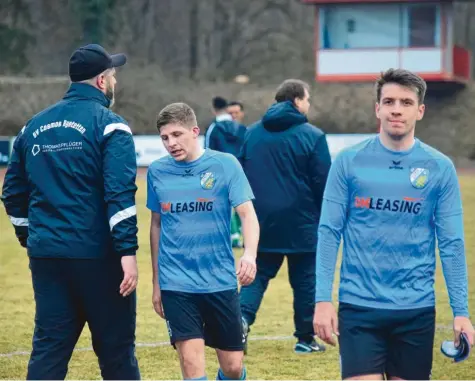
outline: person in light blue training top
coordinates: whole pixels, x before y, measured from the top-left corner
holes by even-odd
[[[246,370],[243,364],[243,335],[237,287],[237,280],[243,285],[249,285],[255,278],[259,226],[252,202],[254,196],[243,170],[237,159],[233,155],[202,148],[198,140],[200,130],[193,110],[185,103],[174,103],[165,107],[158,115],[157,128],[169,155],[152,163],[147,174],[147,206],[151,211],[150,241],[153,270],[153,304],[157,313],[166,320],[171,342],[179,353],[182,373],[185,379],[206,379],[205,368],[205,345],[215,348],[220,366],[216,379],[246,379]],[[230,236],[231,208],[235,208],[242,221],[245,245],[245,249],[236,270]]]
[[[473,347],[474,330],[469,318],[467,276],[461,196],[456,171],[450,159],[414,137],[415,123],[423,118],[426,83],[419,76],[406,70],[388,69],[377,82],[376,114],[381,123],[380,134],[340,153],[331,168],[325,191],[318,233],[314,327],[316,334],[327,343],[335,345],[334,335],[338,335],[340,354],[342,379],[355,379],[430,379],[435,329],[435,308],[434,279],[436,259],[435,249],[437,241],[454,318],[454,336],[458,344],[461,332],[466,333]],[[338,318],[332,302],[332,291],[336,261],[341,235],[343,235],[343,255],[340,279]]]

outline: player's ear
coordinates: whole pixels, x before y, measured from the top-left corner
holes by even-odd
[[[195,137],[198,137],[200,133],[200,128],[198,126],[194,126],[192,129],[192,131]]]
[[[420,104],[418,107],[418,113],[417,120],[419,121],[423,118],[425,111],[425,106],[424,104]]]

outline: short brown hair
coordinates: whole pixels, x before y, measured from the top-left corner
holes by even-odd
[[[305,95],[305,90],[309,91],[310,87],[307,83],[301,80],[295,79],[286,79],[278,88],[274,99],[278,102],[290,101],[294,102],[295,98],[303,99]]]
[[[197,125],[197,121],[196,116],[192,108],[188,105],[184,103],[172,103],[163,108],[159,113],[157,117],[157,128],[160,132],[160,128],[170,123],[179,124],[184,127],[191,128]]]
[[[413,90],[417,93],[419,104],[423,104],[427,88],[427,84],[421,77],[414,73],[410,71],[403,69],[389,69],[385,72],[381,73],[380,77],[376,83],[376,94],[377,102],[380,103],[381,97],[382,87],[386,84],[392,83],[397,84],[401,86],[407,87]]]

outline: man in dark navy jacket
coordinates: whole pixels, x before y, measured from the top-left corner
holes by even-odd
[[[135,351],[137,263],[135,255],[138,248],[135,198],[136,160],[132,133],[125,120],[109,109],[114,100],[115,68],[126,64],[126,58],[124,54],[110,55],[100,46],[92,44],[76,50],[70,58],[69,72],[72,83],[63,99],[36,115],[22,128],[15,141],[11,160],[4,181],[2,199],[21,245],[28,249],[36,306],[33,348],[28,367],[27,379],[65,379],[73,350],[86,322],[91,332],[94,351],[98,357],[103,379],[140,379]]]
[[[241,289],[241,306],[245,332],[249,332],[249,326],[253,324],[264,294],[270,280],[275,277],[282,264],[287,256],[290,283],[294,294],[294,311],[295,335],[298,340],[294,350],[298,353],[307,353],[324,351],[325,347],[314,340],[313,324],[317,232],[323,194],[331,162],[330,155],[325,135],[320,129],[308,123],[307,114],[310,106],[309,87],[304,81],[290,79],[283,82],[278,89],[275,97],[276,103],[269,108],[261,121],[248,128],[240,156],[243,167],[255,195],[255,207],[261,230],[257,260],[257,276],[252,284]]]

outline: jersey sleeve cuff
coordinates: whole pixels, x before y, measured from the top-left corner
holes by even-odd
[[[454,309],[453,313],[454,317],[465,317],[469,318],[470,316],[468,309],[462,308],[460,309],[456,308],[458,309]]]
[[[254,197],[245,197],[247,198],[240,199],[237,201],[232,203],[233,208],[235,208],[244,203],[250,201],[254,200]]]
[[[316,295],[315,298],[315,303],[324,302],[332,302],[332,297],[330,296],[320,295]]]
[[[149,204],[146,204],[146,207],[153,212],[158,213],[160,213],[160,209],[157,205],[157,208],[154,204],[153,206]]]

